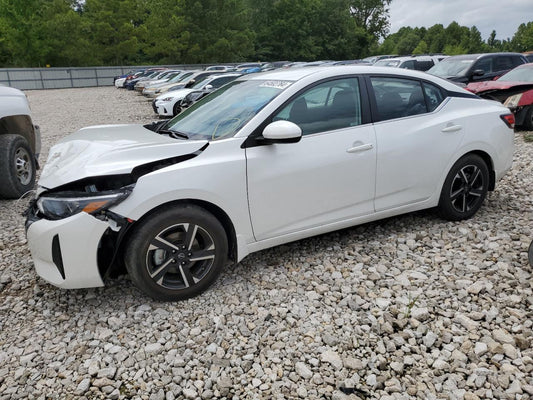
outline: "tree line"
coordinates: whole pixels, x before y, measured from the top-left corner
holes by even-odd
[[[357,59],[373,54],[445,53],[450,54],[486,51],[518,51],[533,50],[533,22],[521,25],[512,39],[501,41],[495,39],[496,32],[485,42],[476,28],[463,27],[454,22],[447,27],[436,25],[430,28],[404,28],[388,36],[389,19],[388,10],[391,0],[24,0],[0,0],[0,67],[40,67],[170,64],[218,63],[247,61]]]

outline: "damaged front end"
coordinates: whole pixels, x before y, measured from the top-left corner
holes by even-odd
[[[527,128],[531,128],[533,124],[530,120],[531,116],[531,109],[533,106],[533,83],[523,83],[525,84],[514,85],[502,88],[488,88],[484,90],[480,89],[469,89],[481,97],[490,100],[500,101],[504,106],[508,107],[515,116],[516,124],[518,126],[523,126]]]
[[[135,185],[131,175],[89,178],[51,190],[42,190],[39,196],[33,200],[27,212],[26,228],[28,241],[37,273],[50,283],[63,288],[74,288],[103,286],[103,279],[114,269],[122,240],[133,222],[111,211],[110,208],[125,200],[131,193]]]
[[[111,274],[122,270],[122,245],[126,236],[134,221],[112,212],[112,208],[127,199],[133,191],[139,178],[152,172],[196,157],[208,146],[206,144],[195,152],[146,163],[134,167],[130,173],[89,177],[61,185],[52,189],[40,186],[37,197],[31,203],[27,213],[26,227],[28,242],[37,273],[45,280],[61,288],[81,288],[103,286],[105,278]]]

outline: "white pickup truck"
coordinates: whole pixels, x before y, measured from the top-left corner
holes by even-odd
[[[38,158],[41,148],[41,140],[39,127],[33,124],[28,101],[24,93],[16,88],[0,86],[0,198],[18,198],[27,192],[33,189],[35,183],[36,171],[38,167]]]

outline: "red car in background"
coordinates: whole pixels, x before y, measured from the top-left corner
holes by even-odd
[[[514,113],[517,126],[521,126],[528,130],[533,130],[533,63],[529,63],[517,67],[493,81],[487,81],[472,83],[468,84],[466,89],[484,98],[499,101],[509,108]]]

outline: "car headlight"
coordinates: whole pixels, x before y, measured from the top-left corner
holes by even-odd
[[[518,105],[521,99],[523,93],[521,93],[508,97],[507,99],[504,103],[505,106],[509,108],[516,108]]]
[[[167,98],[163,98],[161,101],[165,102],[172,101],[173,99],[173,97],[165,97]]]
[[[101,192],[93,195],[87,194],[76,194],[72,192],[49,194],[45,194],[37,199],[37,206],[40,212],[47,218],[55,220],[66,218],[81,212],[85,212],[93,215],[121,202],[131,193],[133,188],[129,187],[114,191]]]

